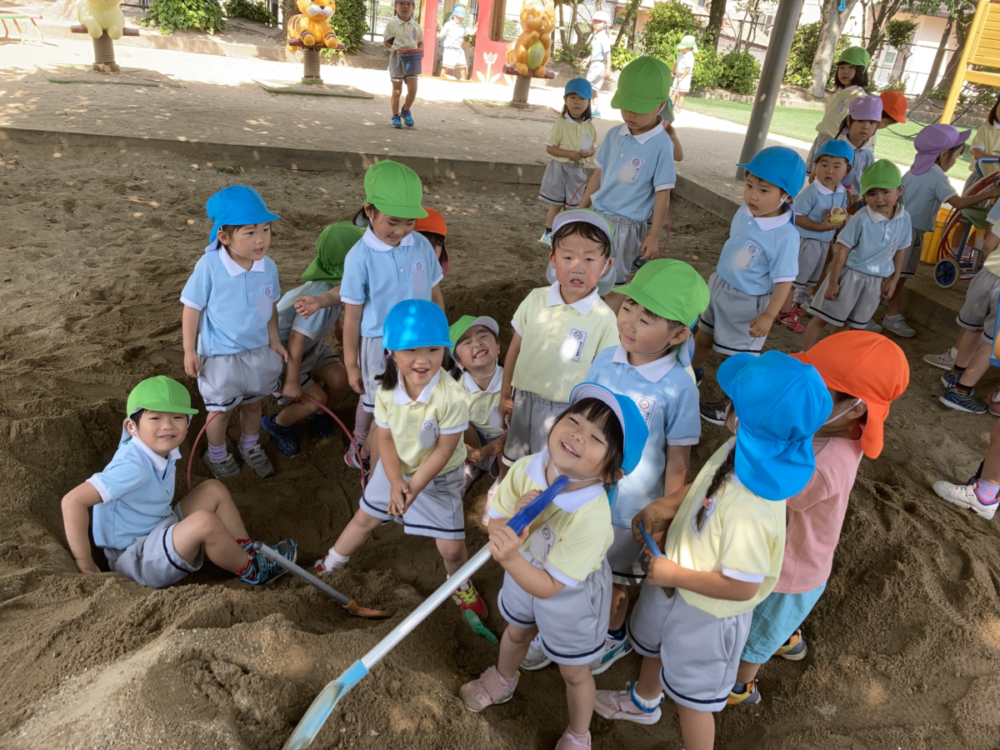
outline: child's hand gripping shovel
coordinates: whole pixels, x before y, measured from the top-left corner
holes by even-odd
[[[310,745],[341,698],[369,673],[371,668],[380,661],[440,605],[452,596],[460,582],[467,580],[490,559],[489,545],[485,545],[458,571],[419,606],[370,651],[351,666],[335,680],[328,683],[310,706],[285,745],[283,750],[300,750]],[[549,487],[508,521],[508,525],[519,534],[536,518],[569,483],[568,476],[559,476]]]

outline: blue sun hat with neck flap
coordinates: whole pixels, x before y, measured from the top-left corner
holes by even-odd
[[[738,163],[737,166],[761,179],[776,185],[792,198],[796,197],[802,188],[806,178],[806,169],[804,161],[799,154],[790,148],[779,146],[764,148],[747,163]]]
[[[214,222],[210,235],[210,244],[215,245],[219,230],[224,226],[239,226],[277,221],[280,217],[268,210],[259,192],[250,186],[234,185],[225,188],[210,197],[206,204],[207,216]]]
[[[832,400],[823,379],[815,368],[778,351],[768,351],[758,357],[745,352],[731,356],[718,368],[717,379],[723,391],[731,398],[738,421],[735,452],[735,472],[740,482],[758,496],[773,501],[784,500],[797,494],[808,484],[815,470],[815,457],[812,444],[814,434],[824,423],[832,411]]]
[[[576,386],[571,393],[570,403],[574,404],[585,398],[595,398],[607,404],[616,415],[622,427],[624,438],[622,469],[627,476],[638,466],[649,435],[648,428],[638,407],[630,398],[614,393],[606,387],[588,381]]]

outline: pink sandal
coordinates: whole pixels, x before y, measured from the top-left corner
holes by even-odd
[[[579,735],[573,734],[568,728],[561,737],[556,746],[555,750],[588,750],[592,747],[591,740],[591,735],[589,731],[583,735]]]
[[[491,667],[478,678],[465,684],[460,688],[460,694],[469,709],[477,713],[492,705],[498,705],[510,701],[515,691],[518,681],[517,675],[511,680],[505,680],[495,667]]]

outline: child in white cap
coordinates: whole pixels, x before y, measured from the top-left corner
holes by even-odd
[[[592,17],[593,35],[591,39],[591,53],[589,57],[584,63],[587,68],[586,80],[591,84],[593,91],[591,114],[595,118],[600,117],[598,102],[599,92],[604,84],[607,72],[607,67],[610,62],[611,46],[609,35],[607,29],[610,22],[610,15],[605,10],[597,10]]]
[[[698,52],[696,37],[689,34],[683,37],[677,48],[680,52],[672,70],[673,80],[673,86],[671,92],[671,100],[674,112],[678,112],[682,109],[685,96],[691,89],[692,75],[695,62],[694,54]]]

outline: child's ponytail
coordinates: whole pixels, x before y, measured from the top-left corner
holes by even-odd
[[[735,469],[735,447],[731,447],[726,457],[715,473],[705,493],[705,498],[711,498],[720,488],[729,474]],[[696,526],[699,533],[701,532],[705,521],[706,507],[703,502],[696,515]]]

